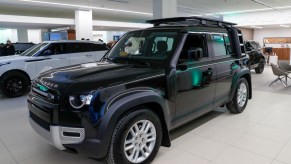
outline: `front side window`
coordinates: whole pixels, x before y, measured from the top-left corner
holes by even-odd
[[[172,56],[177,46],[179,39],[178,32],[171,31],[167,32],[147,31],[136,31],[125,34],[120,40],[113,48],[109,53],[107,57],[114,59],[115,62],[119,62],[121,60],[131,61],[138,60],[149,62],[152,61],[164,61],[168,58]]]
[[[21,54],[19,55],[24,56],[29,56],[29,57],[33,56],[43,49],[48,45],[50,44],[48,43],[41,43],[39,44],[38,44],[28,49]]]
[[[68,45],[65,43],[53,43],[49,45],[39,56],[45,56],[58,55],[70,53],[70,51],[68,49]]]

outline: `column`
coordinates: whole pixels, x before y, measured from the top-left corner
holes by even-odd
[[[75,22],[76,38],[77,40],[81,40],[82,38],[87,39],[93,40],[93,21],[92,10],[76,10],[75,13]]]
[[[177,15],[177,0],[154,0],[153,3],[153,15],[154,19],[167,18],[172,17],[176,17]]]
[[[23,28],[18,28],[20,29],[17,29],[18,42],[20,42],[24,43],[28,42],[28,30]]]

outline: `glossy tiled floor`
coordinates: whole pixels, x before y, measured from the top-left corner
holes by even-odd
[[[275,78],[268,67],[265,72],[261,75],[253,74],[253,80],[254,98],[249,103],[245,112],[239,115],[234,115],[227,112],[225,108],[220,108],[170,133],[173,139],[172,148],[161,148],[158,155],[153,163],[157,164],[161,163],[170,164],[184,163],[201,164],[291,164],[291,87],[285,89],[278,83],[269,89],[268,84]],[[20,98],[10,99],[0,98],[0,164],[13,164],[17,163],[24,164],[72,164],[76,163],[89,164],[98,162],[79,155],[72,155],[57,150],[48,144],[33,131],[30,127],[27,118],[26,100],[24,96]]]

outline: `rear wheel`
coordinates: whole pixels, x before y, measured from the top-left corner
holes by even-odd
[[[3,75],[0,81],[0,88],[3,94],[8,97],[12,98],[17,97],[24,95],[27,91],[29,86],[29,80],[23,73],[17,72],[10,72]]]
[[[227,109],[232,113],[239,113],[243,112],[248,102],[249,92],[249,86],[247,80],[245,78],[241,78],[239,81],[239,82],[234,95],[232,99],[229,103],[226,104]]]
[[[258,75],[259,74],[263,73],[264,69],[265,63],[263,59],[260,59],[260,62],[258,67],[256,69],[255,67],[255,71]]]
[[[157,153],[161,144],[162,136],[162,129],[160,121],[156,114],[146,109],[141,109],[143,110],[138,110],[128,114],[121,118],[116,127],[112,137],[110,149],[108,155],[108,163],[113,164],[119,163],[126,164],[142,164],[149,163],[153,160]]]

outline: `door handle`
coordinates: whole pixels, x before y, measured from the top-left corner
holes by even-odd
[[[86,54],[88,55],[85,56],[90,57],[94,56],[92,55]]]

